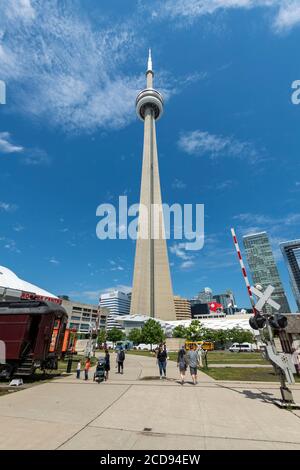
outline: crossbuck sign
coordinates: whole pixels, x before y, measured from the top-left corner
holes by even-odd
[[[254,287],[251,287],[251,292],[259,299],[255,306],[255,309],[260,312],[266,303],[267,304],[268,304],[276,310],[280,310],[280,305],[276,302],[271,299],[271,296],[275,289],[273,286],[269,285],[265,291],[263,292]]]

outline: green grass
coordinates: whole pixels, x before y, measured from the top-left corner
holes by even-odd
[[[207,356],[208,362],[208,366],[210,363],[215,364],[257,364],[261,365],[268,364],[262,357],[261,353],[235,353],[220,351],[209,351]],[[153,353],[146,351],[135,350],[131,350],[126,353],[129,354],[133,354],[145,356],[149,357],[153,357]],[[177,361],[177,352],[169,352],[169,356],[170,360]]]
[[[269,363],[263,359],[261,353],[235,353],[219,351],[209,351],[207,357],[208,363],[215,364],[257,364],[264,365]]]
[[[260,353],[231,353],[220,351],[212,351],[208,353],[208,368],[200,370],[213,378],[213,379],[218,380],[246,381],[253,382],[257,381],[268,382],[279,382],[279,378],[274,372],[273,368],[253,367],[246,368],[238,367],[231,367],[230,364],[256,364],[261,365],[269,363],[263,359]],[[148,351],[131,350],[126,353],[130,354],[151,357],[155,357]],[[169,359],[173,361],[177,361],[177,352],[169,352]],[[228,367],[213,368],[209,366],[210,362],[212,364],[228,364]],[[300,377],[295,376],[296,383],[300,383]]]
[[[78,355],[74,355],[73,358],[72,367],[71,372],[76,372],[78,360],[79,361],[80,359],[81,363],[81,371],[82,369],[83,371],[86,358],[85,356]],[[67,371],[68,359],[66,359],[58,362],[58,370],[54,371],[56,373],[60,373],[65,372]],[[91,357],[91,365],[94,366],[97,362],[97,358],[93,357]]]
[[[151,357],[155,357],[154,351],[151,353],[150,351],[134,350],[128,350],[130,351],[126,351],[126,354],[136,355],[143,356]]]
[[[239,367],[234,368],[230,367],[218,368],[214,368],[202,369],[202,371],[211,377],[216,380],[248,381],[279,382],[279,377],[275,374],[273,369],[269,368],[237,368]],[[296,376],[295,378],[296,382],[300,382],[300,377]]]

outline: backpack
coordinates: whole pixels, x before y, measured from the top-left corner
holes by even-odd
[[[125,354],[123,350],[122,349],[119,353],[119,361],[121,362],[125,360]]]

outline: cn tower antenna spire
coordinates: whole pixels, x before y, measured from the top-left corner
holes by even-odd
[[[147,72],[153,72],[152,62],[151,49],[150,47],[149,50],[148,59]]]

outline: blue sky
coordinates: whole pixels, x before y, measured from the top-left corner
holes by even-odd
[[[300,3],[293,0],[170,0],[163,1],[78,0],[0,0],[0,78],[7,84],[7,104],[0,106],[0,264],[10,268],[21,277],[56,294],[67,294],[79,300],[96,301],[99,292],[114,287],[131,287],[135,244],[129,240],[98,240],[95,231],[97,222],[96,207],[103,202],[117,203],[119,195],[127,195],[129,204],[138,202],[140,185],[143,127],[136,117],[134,105],[137,92],[144,87],[147,49],[152,46],[156,86],[166,97],[165,112],[157,127],[161,182],[164,203],[205,203],[205,246],[200,252],[187,252],[183,244],[169,240],[169,252],[174,293],[190,297],[209,285],[216,293],[231,288],[235,293],[240,306],[249,304],[231,238],[230,227],[234,226],[240,240],[244,233],[266,230],[271,238],[280,273],[293,309],[295,305],[290,291],[287,271],[278,248],[278,242],[300,237],[300,178],[299,143],[300,107],[291,103],[292,82],[300,78],[300,60],[297,46],[300,40]]]

